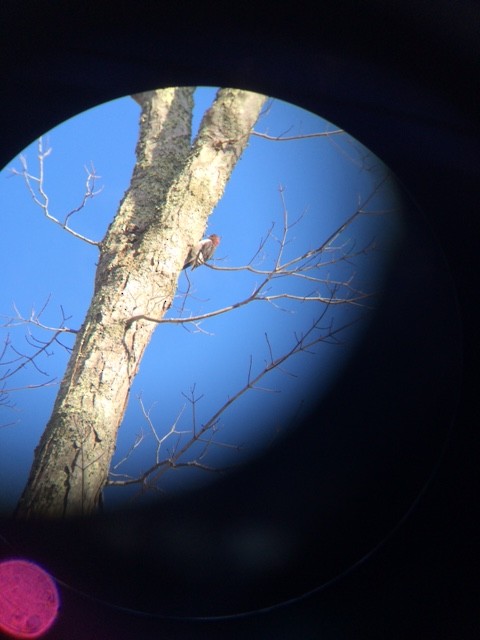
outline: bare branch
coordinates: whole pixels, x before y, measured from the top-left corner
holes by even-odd
[[[265,339],[267,343],[269,353],[270,357],[270,363],[272,363],[274,361],[272,348],[268,337],[268,335],[265,331]]]
[[[278,247],[273,267],[269,269],[259,269],[252,266],[252,262],[263,248],[267,240],[273,237],[273,224],[252,258],[246,265],[238,267],[219,267],[208,264],[204,265],[216,271],[246,271],[263,276],[263,280],[254,289],[250,295],[239,301],[221,308],[201,314],[182,317],[169,317],[157,318],[143,314],[130,318],[129,324],[139,320],[145,320],[161,324],[194,324],[197,330],[201,331],[198,323],[243,307],[253,302],[263,301],[271,303],[276,300],[287,299],[305,302],[315,302],[327,305],[359,305],[372,295],[352,288],[350,281],[340,282],[309,274],[327,266],[350,261],[372,250],[375,245],[371,243],[356,251],[352,249],[346,250],[344,246],[335,246],[334,243],[358,217],[369,214],[365,208],[389,178],[388,173],[353,212],[320,245],[282,263],[283,253],[288,241],[288,234],[292,226],[289,222],[287,209],[284,197],[285,188],[280,185],[279,190],[282,203],[283,219],[283,228],[281,237],[277,239]],[[307,279],[318,284],[327,286],[329,290],[325,296],[317,292],[313,295],[297,294],[286,292],[275,294],[267,294],[267,287],[276,279],[293,276],[298,279]],[[347,297],[332,296],[332,292],[339,294],[340,286],[352,294]],[[329,253],[334,255],[330,260],[324,260],[323,256]],[[182,313],[185,307],[183,303]]]
[[[40,368],[37,364],[38,357],[43,354],[49,356],[50,354],[48,349],[54,341],[54,338],[48,341],[42,342],[38,340],[40,344],[35,344],[36,340],[35,338],[33,343],[29,338],[32,337],[27,334],[25,337],[26,341],[29,346],[33,346],[36,350],[34,354],[30,356],[19,351],[12,344],[10,347],[13,352],[18,356],[15,360],[9,361],[1,364],[12,364],[17,361],[21,361],[18,367],[7,377],[10,377],[22,369],[27,365],[30,364],[42,375],[47,376],[48,374]]]
[[[43,340],[38,337],[28,328],[23,337],[28,347],[27,351],[14,345],[8,333],[5,339],[0,354],[0,368],[4,368],[0,376],[0,381],[4,381],[15,376],[30,365],[39,375],[49,379],[36,384],[31,384],[8,388],[4,385],[1,392],[0,403],[8,406],[8,395],[21,390],[42,388],[57,384],[56,377],[50,377],[40,363],[43,357],[48,358],[53,354],[52,348],[56,343],[65,350],[70,353],[72,349],[60,340],[61,334],[75,334],[77,331],[64,326],[65,322],[69,319],[61,306],[61,321],[59,326],[51,326],[44,323],[40,320],[46,310],[50,300],[49,296],[38,313],[32,308],[28,317],[24,317],[14,303],[15,316],[8,318],[2,327],[14,329],[22,325],[29,325],[52,334],[47,340]]]
[[[91,245],[96,246],[100,245],[100,241],[95,241],[73,230],[69,225],[69,219],[76,213],[84,209],[88,201],[100,193],[101,189],[95,189],[96,181],[101,177],[96,174],[93,163],[90,168],[84,167],[87,175],[85,185],[85,190],[82,200],[78,206],[70,210],[64,217],[63,222],[50,212],[49,197],[46,192],[44,181],[44,169],[45,159],[53,152],[51,147],[44,149],[42,137],[38,142],[38,154],[37,156],[39,165],[38,176],[34,176],[28,169],[27,161],[25,156],[20,156],[21,170],[15,169],[11,169],[11,173],[22,177],[31,196],[35,204],[41,208],[46,218],[58,225],[63,229],[75,237]]]
[[[267,233],[264,238],[260,240],[259,246],[257,250],[253,255],[248,263],[249,267],[257,257],[263,250],[267,242],[270,238],[272,234],[275,224],[273,221]],[[207,264],[207,266],[211,266],[209,265]]]
[[[124,457],[112,467],[111,475],[113,476],[117,475],[114,472],[117,468],[126,462],[130,457],[134,451],[143,441],[145,437],[143,430],[138,434],[137,434],[133,443],[128,451]]]
[[[7,317],[7,320],[1,326],[5,328],[15,327],[23,325],[32,325],[40,329],[58,334],[65,333],[75,334],[79,331],[65,326],[65,322],[72,318],[70,316],[66,316],[63,308],[61,305],[60,308],[62,317],[61,322],[58,326],[52,326],[42,323],[40,319],[50,302],[51,297],[50,294],[38,313],[32,308],[28,317],[25,317],[18,309],[15,303],[12,304],[15,312],[15,317]]]
[[[327,310],[326,308],[305,333],[295,335],[294,346],[275,359],[269,336],[265,334],[269,355],[269,359],[257,375],[252,375],[253,359],[250,355],[247,382],[224,402],[210,418],[199,427],[197,419],[197,406],[203,395],[197,397],[195,384],[190,390],[189,395],[182,394],[192,406],[191,428],[186,431],[176,429],[184,410],[184,406],[171,427],[161,438],[151,421],[150,411],[146,411],[141,401],[142,412],[157,441],[157,451],[155,463],[137,477],[132,477],[125,474],[112,474],[108,482],[108,486],[140,485],[143,490],[158,488],[158,482],[169,469],[187,467],[219,472],[225,471],[202,462],[210,447],[214,445],[231,448],[238,450],[240,446],[217,442],[213,439],[217,431],[222,417],[233,404],[242,396],[252,390],[264,392],[276,392],[278,391],[258,384],[270,373],[275,370],[281,371],[287,375],[294,376],[291,372],[286,371],[282,366],[287,360],[300,353],[313,354],[313,348],[321,342],[337,344],[339,334],[358,321],[354,320],[335,328],[332,321],[323,329],[321,325]],[[167,458],[160,458],[160,446],[174,435],[178,438]],[[198,443],[203,443],[203,447],[193,460],[183,461],[184,456]],[[129,457],[128,453],[114,468],[114,471]],[[188,433],[191,435],[183,443],[181,438]]]
[[[252,131],[251,135],[264,139],[271,141],[280,142],[284,142],[307,139],[312,138],[317,138],[328,137],[340,134],[344,134],[346,131],[338,129],[337,130],[329,131],[307,134],[301,134],[293,136],[285,136],[282,134],[279,136],[272,136],[265,133],[258,132],[256,131]]]

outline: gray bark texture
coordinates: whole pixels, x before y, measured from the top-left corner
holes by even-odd
[[[117,434],[127,405],[130,387],[157,323],[142,317],[161,319],[172,303],[179,275],[190,247],[202,237],[209,215],[221,197],[235,165],[247,144],[251,130],[265,100],[264,96],[241,90],[221,89],[210,109],[205,113],[196,141],[191,145],[191,126],[193,103],[193,88],[168,88],[136,95],[135,99],[142,107],[136,163],[130,185],[101,244],[93,297],[84,322],[79,332],[48,423],[37,447],[27,483],[16,509],[16,516],[22,518],[60,518],[94,513],[100,504],[116,442]]]

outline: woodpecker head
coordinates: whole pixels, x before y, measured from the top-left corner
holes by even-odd
[[[221,240],[221,237],[216,234],[212,234],[208,237],[216,248],[219,244]]]

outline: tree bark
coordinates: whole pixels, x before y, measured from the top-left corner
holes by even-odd
[[[205,114],[195,143],[191,145],[193,88],[171,88],[135,95],[142,108],[136,163],[130,185],[101,244],[93,297],[83,325],[79,332],[47,426],[36,449],[30,475],[16,510],[17,517],[64,517],[92,513],[98,508],[114,451],[118,430],[126,408],[130,388],[156,324],[141,315],[160,320],[171,305],[176,290],[178,278],[190,246],[202,237],[208,217],[222,195],[233,168],[247,144],[249,135],[266,97],[251,92],[229,89],[220,90],[213,105]]]

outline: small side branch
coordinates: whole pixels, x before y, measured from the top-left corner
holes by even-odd
[[[56,378],[51,378],[42,365],[43,360],[49,358],[53,352],[52,347],[56,344],[70,353],[72,349],[64,344],[60,338],[65,334],[77,334],[76,330],[66,327],[65,323],[69,320],[61,306],[61,321],[58,326],[52,326],[43,322],[42,318],[50,301],[49,296],[38,313],[33,308],[28,317],[24,317],[14,304],[15,316],[8,318],[0,327],[8,329],[14,329],[24,324],[29,327],[23,337],[27,346],[25,350],[13,344],[9,332],[5,338],[0,353],[0,383],[4,383],[0,397],[0,404],[7,404],[8,395],[14,392],[27,389],[35,389],[56,384]],[[13,377],[29,366],[42,376],[49,379],[37,384],[30,384],[17,387],[5,387],[5,381]],[[52,334],[46,339],[41,339],[32,333],[30,326]]]
[[[95,241],[72,229],[69,225],[69,221],[72,216],[84,209],[88,201],[100,193],[101,189],[96,189],[96,181],[101,177],[96,174],[94,166],[84,167],[86,173],[85,190],[80,204],[69,211],[62,220],[51,213],[49,198],[45,188],[45,159],[53,152],[51,147],[45,149],[43,145],[43,140],[41,137],[38,142],[38,160],[39,168],[37,177],[29,172],[26,156],[20,156],[21,170],[15,169],[11,169],[11,173],[22,177],[28,190],[34,202],[43,212],[46,218],[59,226],[64,230],[75,237],[91,245],[96,246],[100,245],[100,241]]]
[[[279,136],[272,136],[268,134],[255,131],[252,131],[251,135],[257,137],[271,141],[280,142],[284,142],[300,140],[312,138],[323,138],[345,133],[344,130],[337,129],[337,130],[321,132],[314,133],[308,134],[301,134],[293,136],[286,136],[282,134]]]

